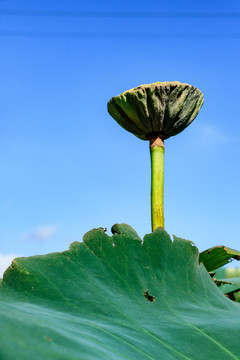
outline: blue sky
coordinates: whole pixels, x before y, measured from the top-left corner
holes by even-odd
[[[0,269],[4,268],[13,256],[25,256],[65,250],[73,240],[81,240],[85,232],[96,227],[110,228],[115,223],[128,223],[142,236],[151,231],[150,206],[150,161],[148,144],[122,129],[107,113],[107,102],[111,97],[137,85],[161,81],[177,81],[189,83],[199,88],[204,94],[205,102],[196,120],[182,133],[165,141],[165,223],[167,232],[194,241],[200,250],[223,244],[230,247],[240,249],[239,235],[240,121],[239,109],[240,1],[181,1],[87,1],[1,1],[0,3],[0,165],[1,171],[0,224]],[[30,10],[43,11],[42,15],[30,14]],[[87,16],[78,16],[82,11],[89,12]]]

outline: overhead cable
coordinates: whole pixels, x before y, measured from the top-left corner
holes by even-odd
[[[94,32],[54,32],[32,31],[0,31],[0,37],[32,37],[55,38],[100,38],[115,38],[134,39],[138,39],[144,38],[149,39],[153,38],[180,39],[240,39],[240,33],[126,33]]]
[[[160,12],[156,11],[148,12],[135,12],[127,11],[129,12],[119,11],[79,11],[43,10],[38,10],[6,9],[0,9],[0,15],[13,16],[41,16],[68,17],[77,17],[112,18],[178,18],[209,19],[229,19],[240,18],[240,12]]]

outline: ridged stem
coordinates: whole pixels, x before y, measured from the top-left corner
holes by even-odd
[[[164,204],[163,200],[164,196],[163,191],[164,193],[164,144],[163,140],[159,137],[154,137],[150,139],[151,168],[151,213],[152,231],[159,227],[164,228]]]

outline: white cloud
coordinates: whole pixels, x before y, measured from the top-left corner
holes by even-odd
[[[58,226],[54,225],[44,225],[33,229],[26,233],[21,236],[22,239],[27,240],[43,241],[46,240],[51,237],[55,234],[58,228]]]
[[[0,278],[4,277],[3,276],[4,271],[10,266],[13,259],[20,256],[13,254],[8,254],[6,255],[0,254]]]
[[[201,140],[203,143],[208,144],[226,144],[234,140],[230,135],[225,133],[219,128],[215,126],[211,125],[205,125],[202,129]]]

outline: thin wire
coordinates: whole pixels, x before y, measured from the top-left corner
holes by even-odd
[[[100,38],[114,38],[135,39],[139,39],[144,38],[149,39],[153,38],[180,39],[240,39],[240,33],[194,33],[196,34],[190,33],[142,33],[99,33],[95,32],[91,33],[85,32],[53,32],[31,31],[0,31],[0,37],[32,37],[55,38]]]
[[[118,11],[120,12],[98,11],[69,11],[47,10],[28,10],[14,9],[16,10],[8,9],[0,9],[0,15],[15,16],[44,16],[67,17],[93,17],[98,18],[105,17],[112,18],[110,17],[119,18],[190,18],[197,19],[195,18],[204,19],[225,19],[240,18],[240,12],[228,12],[230,13],[217,12],[213,13],[209,12],[200,12],[196,13],[192,12],[126,12]]]

